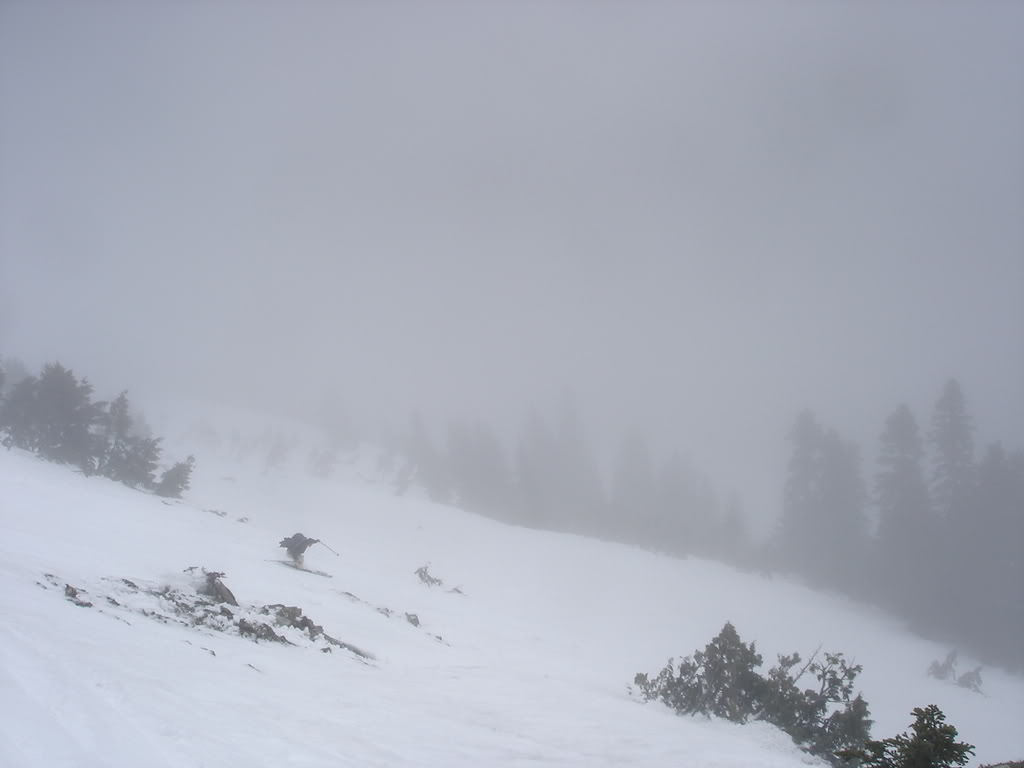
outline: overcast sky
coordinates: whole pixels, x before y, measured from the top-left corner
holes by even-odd
[[[960,377],[979,426],[979,439],[1024,440],[1024,3],[642,2],[201,2],[56,3],[3,0],[0,4],[0,350],[34,364],[59,358],[105,387],[260,402],[280,396],[316,403],[334,391],[356,412],[458,414],[514,425],[531,403],[548,404],[570,389],[602,440],[633,424],[653,435],[660,452],[678,446],[755,509],[777,511],[787,428],[803,405],[873,449],[885,414],[906,399],[924,422],[946,376]]]

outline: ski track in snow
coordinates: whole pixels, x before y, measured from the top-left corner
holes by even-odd
[[[353,474],[323,481],[286,466],[269,473],[211,452],[201,455],[188,500],[172,504],[99,478],[87,478],[16,451],[0,451],[0,762],[6,768],[290,766],[695,766],[788,768],[818,764],[772,727],[677,717],[659,704],[642,704],[628,693],[633,676],[700,649],[730,619],[770,662],[779,651],[841,650],[865,668],[859,683],[871,707],[876,739],[908,728],[911,708],[936,702],[977,750],[977,763],[1024,756],[1024,681],[996,670],[983,670],[985,697],[927,678],[923,671],[949,649],[907,634],[898,621],[841,599],[696,560],[675,560],[615,544],[507,526],[414,498],[402,498]],[[219,571],[242,605],[297,605],[329,635],[375,654],[371,665],[340,649],[323,654],[309,645],[286,646],[144,617],[145,598],[113,589],[122,577],[146,585],[187,586],[190,565]],[[277,541],[298,530],[325,539],[341,556],[315,546],[306,553],[307,566],[333,574],[330,580],[279,567]],[[62,593],[65,582],[82,589],[92,608],[74,606]],[[427,588],[413,573],[426,562],[445,587]],[[406,612],[419,616],[419,628],[405,621]]]

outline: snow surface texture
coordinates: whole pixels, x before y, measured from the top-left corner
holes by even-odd
[[[0,766],[15,768],[178,766],[661,766],[782,767],[818,764],[772,727],[678,717],[659,704],[643,704],[629,691],[633,676],[700,649],[728,620],[771,661],[779,651],[841,650],[864,667],[860,686],[871,706],[878,739],[907,729],[911,708],[936,702],[977,750],[977,764],[1024,754],[1024,681],[986,668],[983,696],[926,677],[927,665],[950,649],[908,635],[897,622],[847,601],[698,560],[677,560],[585,538],[510,527],[410,496],[400,498],[374,479],[365,456],[322,480],[310,477],[299,451],[269,468],[265,460],[210,445],[197,456],[193,487],[183,502],[169,503],[100,478],[87,478],[16,451],[0,451]],[[310,631],[273,625],[288,644],[244,636],[237,618],[269,620],[260,607],[296,606],[341,647]],[[297,531],[322,539],[341,554],[314,545],[306,554],[306,566],[332,573],[333,580],[279,566],[278,540]],[[225,613],[199,596],[194,567],[219,572],[241,606]],[[428,586],[414,573],[425,562],[444,586]]]

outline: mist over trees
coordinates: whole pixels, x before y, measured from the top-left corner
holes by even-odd
[[[504,522],[627,543],[679,556],[696,555],[737,561],[749,551],[749,536],[741,502],[733,497],[724,504],[708,479],[675,452],[662,460],[656,457],[643,433],[634,429],[623,434],[605,468],[594,452],[586,424],[570,398],[563,398],[550,415],[534,407],[526,413],[509,449],[493,428],[479,422],[451,422],[443,439],[434,439],[419,416],[414,416],[392,446],[404,462],[396,473],[396,489],[402,493],[413,483],[419,484],[431,500],[452,504]]]
[[[399,491],[417,481],[430,497],[509,523],[580,534],[626,543],[673,555],[715,558],[748,569],[786,574],[815,586],[875,604],[907,620],[916,631],[967,650],[988,663],[1024,668],[1024,650],[1015,639],[1024,634],[1024,452],[1007,450],[997,441],[976,456],[970,410],[957,380],[944,384],[924,431],[909,404],[898,404],[882,423],[872,462],[866,466],[861,448],[807,410],[798,414],[787,438],[790,452],[777,526],[762,542],[753,541],[739,497],[732,493],[724,500],[707,478],[676,453],[656,457],[642,431],[626,431],[603,463],[595,456],[584,419],[568,397],[549,414],[535,408],[527,412],[510,450],[494,430],[479,422],[450,424],[446,441],[435,441],[420,419],[414,416],[397,448],[406,461],[399,475]]]
[[[790,451],[778,524],[762,542],[752,540],[740,499],[733,493],[723,500],[707,478],[675,452],[658,458],[642,431],[625,431],[604,464],[595,454],[586,423],[571,399],[565,397],[551,413],[528,410],[510,448],[494,429],[482,421],[451,421],[442,439],[436,439],[417,415],[390,443],[400,462],[394,478],[399,493],[417,483],[433,501],[455,505],[503,522],[621,542],[672,555],[714,558],[748,569],[786,574],[815,586],[869,601],[907,620],[916,631],[966,650],[988,663],[1024,669],[1024,598],[1024,450],[1007,450],[999,440],[977,452],[968,402],[956,379],[944,384],[924,431],[909,404],[899,404],[882,422],[873,468],[865,469],[860,447],[806,409],[798,414],[788,437]],[[36,377],[14,359],[0,361],[0,439],[5,447],[27,450],[42,458],[164,496],[179,497],[188,488],[195,461],[191,456],[161,471],[162,447],[123,391],[111,401],[94,401],[92,384],[57,362],[45,365]]]
[[[0,441],[6,448],[19,448],[33,453],[46,460],[74,467],[87,476],[98,475],[120,482],[130,487],[152,491],[163,496],[178,498],[188,488],[195,459],[190,457],[169,467],[157,479],[162,455],[161,438],[152,436],[142,417],[133,411],[126,392],[122,392],[111,402],[92,400],[93,387],[85,377],[79,379],[74,372],[57,362],[46,364],[38,377],[28,374],[18,361],[0,359]]]
[[[900,405],[887,417],[882,428],[871,493],[867,494],[857,447],[821,425],[809,411],[799,414],[790,436],[791,450],[781,520],[768,546],[772,568],[802,577],[810,584],[868,600],[903,617],[919,632],[964,648],[985,661],[1015,668],[1024,667],[1024,569],[1024,452],[1008,453],[999,441],[990,445],[979,460],[973,445],[974,431],[966,399],[956,379],[947,381],[934,407],[927,436],[923,436],[916,417],[907,405]],[[869,526],[868,509],[874,510],[875,526]]]

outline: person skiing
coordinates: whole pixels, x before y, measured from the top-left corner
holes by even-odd
[[[290,537],[281,540],[279,546],[285,548],[288,554],[297,568],[304,568],[304,554],[307,549],[314,544],[320,543],[318,539],[309,538],[300,533],[296,533]]]

